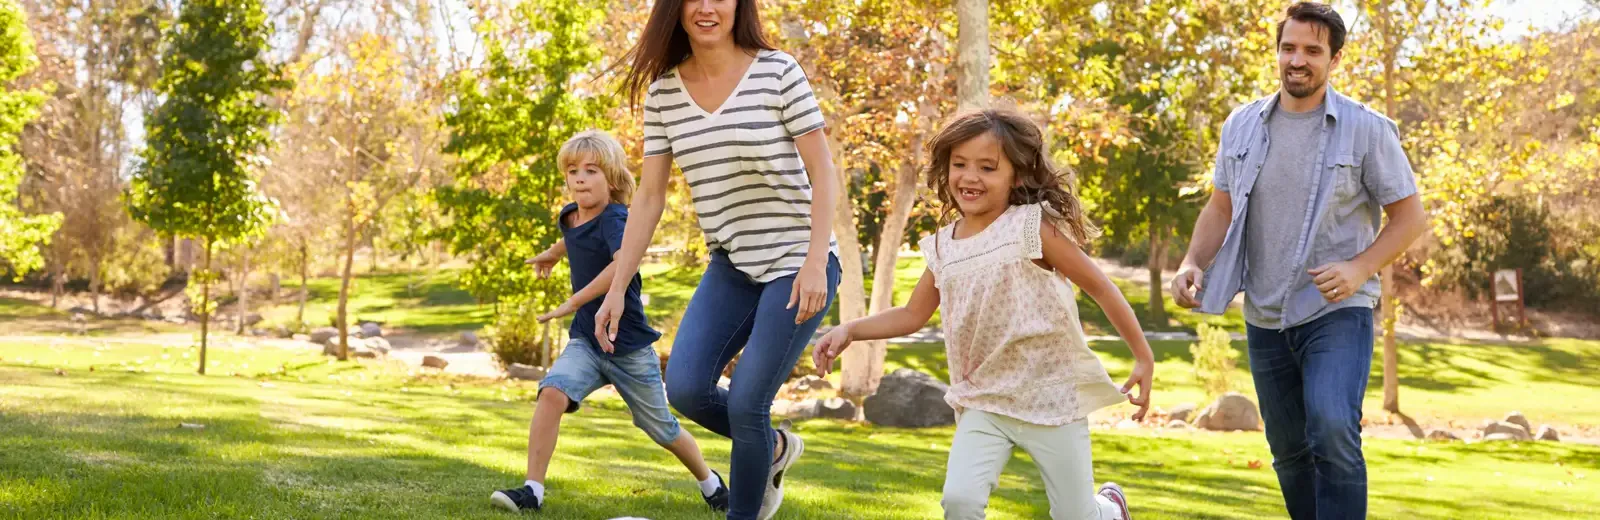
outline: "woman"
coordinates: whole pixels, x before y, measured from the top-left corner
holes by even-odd
[[[754,0],[657,0],[643,36],[627,58],[632,63],[623,88],[633,101],[645,92],[644,164],[622,245],[616,257],[614,280],[632,280],[663,212],[667,182],[674,160],[685,174],[711,254],[711,261],[682,319],[665,376],[669,402],[681,414],[713,432],[732,439],[729,519],[769,518],[782,502],[783,474],[803,452],[803,441],[791,432],[772,430],[769,413],[771,402],[830,306],[840,276],[831,226],[838,185],[823,130],[824,121],[804,73],[792,57],[771,47],[763,36]],[[614,283],[596,315],[597,337],[603,344],[615,335],[627,285]],[[743,349],[727,390],[716,386],[722,370]]]

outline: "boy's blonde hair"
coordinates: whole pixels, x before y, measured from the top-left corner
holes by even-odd
[[[558,153],[557,161],[562,173],[586,157],[591,158],[601,169],[609,185],[610,191],[610,198],[613,203],[628,204],[635,188],[635,181],[626,167],[626,153],[621,144],[608,133],[598,130],[586,130],[575,135],[562,145]]]

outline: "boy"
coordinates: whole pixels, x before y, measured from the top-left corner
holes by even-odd
[[[541,509],[545,503],[544,481],[557,438],[562,413],[576,413],[583,398],[603,385],[612,384],[630,408],[635,425],[678,458],[693,475],[708,506],[718,511],[727,510],[728,491],[720,475],[708,468],[693,437],[682,429],[668,407],[658,357],[652,346],[660,335],[647,324],[640,296],[642,281],[636,274],[628,287],[624,314],[616,338],[608,350],[593,337],[595,313],[612,280],[611,256],[620,249],[634,180],[625,169],[625,152],[619,143],[607,133],[592,130],[578,134],[565,143],[558,153],[558,164],[565,174],[567,190],[574,200],[560,212],[561,241],[529,261],[544,278],[564,254],[569,260],[574,295],[558,308],[538,318],[542,321],[573,314],[570,341],[539,386],[538,404],[530,425],[526,480],[523,486],[492,493],[491,503],[514,512]]]

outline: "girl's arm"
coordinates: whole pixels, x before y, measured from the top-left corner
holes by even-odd
[[[832,236],[832,226],[839,182],[833,167],[833,159],[826,140],[825,131],[818,129],[795,138],[795,144],[809,177],[812,188],[811,211],[811,232],[805,261],[794,282],[788,308],[799,305],[795,323],[801,323],[822,311],[827,299],[827,277],[826,272]]]
[[[855,340],[865,341],[892,338],[912,334],[927,324],[939,305],[940,295],[931,271],[926,269],[906,304],[874,315],[853,320],[833,329],[817,343],[813,353],[815,365],[823,375],[828,373],[835,358]]]
[[[611,282],[604,301],[595,317],[595,336],[601,344],[601,349],[608,353],[612,351],[611,341],[615,338],[623,309],[623,300],[628,284],[637,273],[641,261],[655,233],[664,209],[667,188],[673,156],[669,153],[644,157],[639,186],[632,199],[621,247],[613,256]]]
[[[1095,301],[1099,305],[1130,349],[1136,362],[1133,372],[1120,390],[1126,395],[1136,384],[1140,390],[1137,397],[1129,395],[1130,403],[1141,408],[1133,416],[1134,420],[1141,420],[1149,406],[1149,394],[1153,372],[1153,354],[1133,311],[1120,290],[1093,262],[1083,250],[1061,233],[1058,228],[1047,221],[1040,228],[1043,249],[1044,263],[1067,278]]]

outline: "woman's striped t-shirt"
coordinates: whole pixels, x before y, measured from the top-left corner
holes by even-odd
[[[760,51],[726,102],[709,114],[688,95],[676,67],[649,86],[644,115],[645,156],[671,154],[687,180],[699,221],[711,250],[726,252],[734,266],[762,284],[797,272],[805,261],[811,232],[811,183],[793,139],[824,127],[824,120],[805,75],[793,57],[780,51]]]

